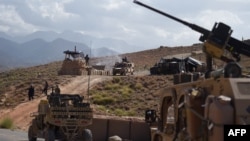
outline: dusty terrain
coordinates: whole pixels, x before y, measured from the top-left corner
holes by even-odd
[[[44,96],[37,98],[31,101],[29,101],[22,103],[15,107],[6,109],[1,109],[0,112],[0,116],[1,118],[8,117],[12,119],[13,119],[15,127],[16,128],[23,130],[27,130],[31,120],[32,120],[32,117],[30,115],[35,112],[37,112],[37,106],[41,99],[46,99],[46,98],[45,94]],[[88,85],[88,81],[89,77],[87,76],[78,76],[73,79],[73,80],[66,84],[60,87],[61,91],[61,92],[69,94],[79,94],[88,96],[87,95]],[[110,79],[110,77],[104,76],[91,76],[90,79],[90,90],[93,84]]]
[[[58,76],[57,72],[60,68],[62,62],[54,62],[54,63],[22,69],[1,73],[0,85],[1,89],[0,94],[1,102],[0,117],[2,119],[9,116],[14,122],[15,129],[27,130],[32,118],[30,114],[37,111],[37,105],[41,99],[46,99],[46,96],[42,92],[44,81],[46,79],[51,87],[59,83],[62,93],[78,94],[86,96],[88,88],[88,76]],[[142,115],[146,107],[152,107],[157,108],[156,100],[157,98],[153,91],[158,88],[169,85],[165,76],[158,76],[158,78],[147,79],[147,78],[142,77],[149,74],[147,69],[162,57],[171,53],[168,48],[160,48],[161,51],[150,50],[149,52],[141,52],[134,54],[126,54],[120,57],[126,56],[136,64],[136,68],[135,77],[127,77],[120,79],[126,84],[138,84],[144,82],[145,88],[136,90],[129,89],[128,93],[131,95],[115,93],[112,91],[108,91],[109,95],[116,98],[116,102],[109,104],[92,104],[95,110],[96,116],[113,116],[117,114],[121,116],[125,111],[128,111],[126,115],[138,116]],[[112,76],[90,76],[90,89],[98,89],[102,91],[105,91],[104,85],[106,81],[114,79]],[[27,90],[30,84],[35,85],[35,99],[32,101],[28,101]],[[91,63],[105,62],[109,62],[110,57],[93,59]],[[149,56],[153,52],[154,59]],[[146,59],[145,63],[139,62]],[[119,76],[114,78],[118,81]],[[124,100],[124,95],[126,95],[126,100]],[[152,89],[149,91],[146,89]],[[120,90],[114,90],[118,92]],[[114,112],[108,112],[110,111],[116,111]]]
[[[173,85],[172,84],[172,76],[149,76],[148,69],[156,63],[160,58],[177,54],[190,53],[193,51],[200,51],[202,46],[198,44],[191,47],[177,47],[173,48],[167,47],[160,47],[156,49],[120,55],[119,57],[123,57],[125,56],[136,64],[136,72],[134,76],[121,77],[119,76],[90,76],[90,99],[93,104],[95,116],[125,116],[142,117],[144,110],[148,108],[157,109],[160,95],[156,92],[161,88]],[[26,131],[30,123],[32,118],[30,115],[32,112],[36,112],[39,101],[46,98],[42,92],[44,80],[47,80],[50,86],[59,85],[62,93],[76,94],[77,93],[86,97],[88,88],[88,76],[58,76],[57,72],[60,68],[62,62],[52,62],[54,63],[27,68],[22,68],[11,71],[0,73],[0,118],[8,117],[14,120],[14,127]],[[31,84],[35,85],[36,92],[34,101],[28,101],[27,94],[27,87]],[[96,64],[100,62],[109,62],[115,57],[105,57],[103,58],[92,58],[91,63]],[[250,59],[242,57],[244,68],[249,69],[250,63]],[[191,57],[204,61],[204,54],[195,55]],[[216,65],[220,66],[224,64],[218,61]]]

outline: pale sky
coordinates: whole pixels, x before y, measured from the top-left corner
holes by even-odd
[[[51,31],[62,32],[66,30],[74,31],[100,38],[112,38],[124,40],[129,44],[137,45],[146,48],[154,48],[162,45],[167,46],[182,46],[191,45],[194,43],[200,43],[199,38],[200,34],[183,25],[176,22],[150,10],[133,3],[133,0],[0,0],[0,32],[4,32],[10,35],[25,35],[37,31]],[[223,22],[231,26],[233,31],[232,36],[238,39],[250,39],[250,0],[211,0],[207,1],[201,0],[139,0],[139,1],[191,23],[194,23],[210,30],[213,26],[215,22]]]

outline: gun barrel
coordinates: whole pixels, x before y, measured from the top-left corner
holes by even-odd
[[[192,24],[178,18],[164,12],[149,6],[143,3],[136,0],[133,1],[133,2],[139,5],[147,8],[160,14],[174,20],[179,22],[185,25],[198,32],[203,34],[204,36],[208,36],[210,32],[210,31],[206,29],[201,27],[194,24]]]

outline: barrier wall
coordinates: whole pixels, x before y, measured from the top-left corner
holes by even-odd
[[[110,75],[110,71],[104,70],[91,70],[90,75]],[[88,71],[84,70],[84,72],[83,70],[81,74],[84,75],[88,75]]]
[[[93,120],[93,124],[87,127],[89,129],[92,131],[93,139],[93,141],[108,141],[108,139],[109,137],[117,135],[118,136],[124,140],[131,141],[150,141],[151,139],[151,133],[150,128],[148,124],[144,122],[135,121],[125,120],[105,119],[102,119],[94,118]]]

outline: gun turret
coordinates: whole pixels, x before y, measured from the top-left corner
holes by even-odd
[[[211,31],[199,26],[180,19],[164,12],[149,6],[136,0],[134,0],[134,3],[147,8],[160,14],[169,18],[185,25],[198,32],[202,34],[199,40],[204,43],[204,51],[208,56],[217,58],[226,62],[230,62],[235,61],[225,55],[225,51],[230,52],[234,58],[238,61],[240,60],[240,54],[247,55],[245,56],[250,56],[250,46],[241,41],[238,40],[232,37],[231,36],[232,32],[231,27],[221,22],[217,23],[215,23],[212,30]]]

